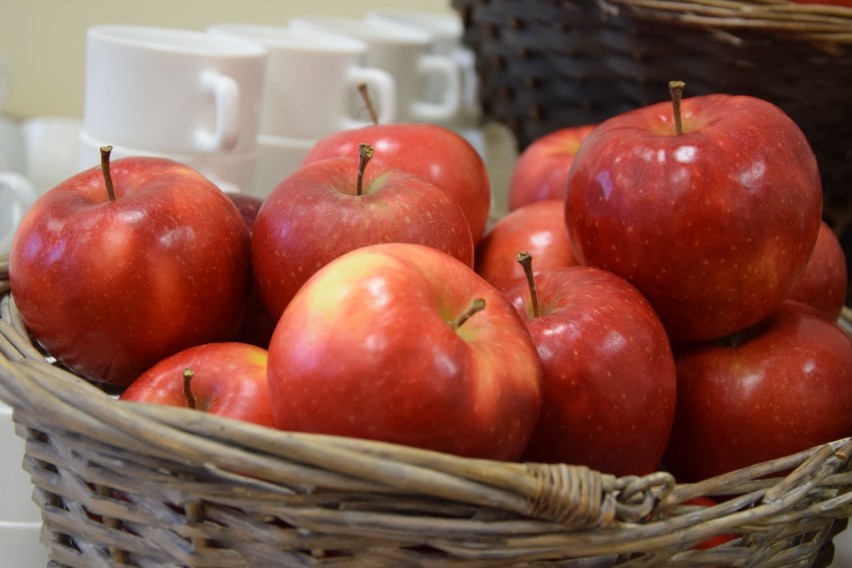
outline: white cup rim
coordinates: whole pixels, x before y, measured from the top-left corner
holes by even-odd
[[[378,9],[367,12],[368,21],[371,16],[381,18],[373,21],[393,21],[413,27],[421,28],[443,38],[456,40],[462,37],[464,31],[462,21],[456,15],[445,13],[436,13],[407,9]]]
[[[250,163],[256,159],[256,149],[245,152],[213,152],[179,153],[147,150],[112,144],[98,139],[82,128],[79,133],[79,144],[98,149],[107,145],[112,146],[112,154],[121,156],[128,155],[134,156],[167,158],[176,161],[186,163],[192,167],[197,167],[202,164],[213,163],[232,166]]]
[[[259,148],[268,147],[305,150],[309,150],[316,144],[317,140],[286,137],[262,134],[258,136],[258,144]]]
[[[286,26],[236,23],[232,24],[215,24],[208,26],[207,30],[217,34],[246,38],[260,43],[269,49],[284,48],[299,48],[314,51],[342,52],[351,53],[363,53],[367,47],[365,43],[357,38],[331,32],[303,29]]]
[[[387,41],[422,46],[430,44],[434,35],[425,30],[403,24],[399,25],[350,17],[328,16],[301,16],[290,20],[291,25],[306,25],[321,27],[326,30],[351,36],[366,42],[375,41]]]
[[[8,521],[0,520],[0,531],[11,530],[40,530],[43,523],[40,521],[25,522],[19,521]]]
[[[116,24],[101,24],[88,27],[87,33],[89,37],[103,40],[131,47],[143,47],[147,49],[173,53],[189,53],[199,55],[205,55],[241,57],[263,57],[267,51],[261,44],[244,38],[230,37],[216,37],[199,30],[153,26]]]

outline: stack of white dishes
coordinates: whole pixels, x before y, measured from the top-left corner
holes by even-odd
[[[14,233],[25,211],[35,199],[35,190],[26,176],[26,168],[23,137],[17,122],[4,114],[0,114],[0,255],[9,251]],[[4,108],[11,85],[11,68],[7,59],[0,53],[0,111]]]
[[[137,155],[171,158],[193,167],[208,177],[226,191],[249,191],[253,189],[260,113],[267,51],[256,42],[233,37],[218,37],[202,31],[127,25],[98,25],[87,30],[83,125],[79,139],[81,169],[100,163],[100,147],[111,145],[113,158]]]
[[[369,114],[363,111],[364,104],[356,105],[360,85],[365,85],[374,103],[380,122],[389,123],[396,119],[396,84],[392,76],[385,71],[364,66],[361,62],[367,46],[359,40],[335,34],[277,26],[246,24],[219,24],[208,27],[208,33],[214,37],[248,39],[263,45],[268,53],[263,99],[257,143],[258,149],[254,194],[264,196],[300,164],[317,139],[339,130],[359,127],[372,123]]]
[[[0,400],[0,486],[3,492],[3,497],[0,501],[0,555],[4,566],[15,567],[23,567],[46,566],[48,561],[47,549],[40,543],[41,519],[39,509],[32,499],[33,487],[28,475],[22,467],[24,452],[24,440],[15,434],[11,408]]]

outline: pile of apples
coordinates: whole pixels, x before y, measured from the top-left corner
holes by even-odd
[[[518,159],[510,191],[510,214],[488,225],[491,193],[483,160],[459,134],[431,124],[387,124],[342,131],[318,141],[302,165],[261,200],[225,193],[185,164],[137,156],[111,161],[104,147],[102,165],[79,173],[43,195],[22,220],[11,249],[9,273],[13,297],[32,336],[60,364],[132,401],[185,406],[282,429],[375,439],[477,458],[574,463],[618,475],[643,474],[666,467],[685,480],[699,479],[852,435],[852,340],[837,323],[847,289],[845,259],[834,234],[821,221],[822,194],[817,163],[802,132],[778,107],[756,98],[720,95],[682,99],[675,82],[672,100],[625,113],[599,124],[561,129],[533,143]]]

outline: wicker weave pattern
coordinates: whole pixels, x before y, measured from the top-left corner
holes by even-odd
[[[598,0],[605,11],[616,14],[625,9],[646,19],[671,22],[720,30],[756,30],[778,34],[800,41],[812,43],[829,52],[838,53],[842,52],[834,44],[852,44],[852,14],[848,8],[829,5],[805,5],[785,0]]]
[[[848,439],[695,484],[676,484],[668,473],[619,478],[577,466],[510,463],[465,459],[438,453],[354,439],[281,432],[184,409],[118,402],[94,386],[49,363],[28,338],[7,288],[7,258],[0,259],[0,397],[12,404],[19,434],[27,440],[24,466],[31,476],[44,521],[43,537],[55,567],[117,567],[428,566],[515,566],[557,564],[561,566],[686,566],[736,565],[774,566],[825,566],[831,560],[831,539],[852,514],[852,440]],[[724,532],[742,535],[737,540],[711,550],[692,550],[695,543]],[[721,504],[711,508],[692,506],[684,502],[701,495],[721,496]]]

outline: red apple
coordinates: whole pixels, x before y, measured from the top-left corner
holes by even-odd
[[[475,273],[469,266],[434,248],[408,243],[391,243],[364,247],[342,255],[322,268],[304,285],[284,312],[276,328],[269,349],[269,386],[276,426],[283,429],[348,436],[391,442],[473,457],[512,460],[521,454],[535,425],[541,401],[539,358],[522,321],[503,295]]]
[[[120,396],[120,400],[142,402],[192,408],[218,415],[272,427],[272,416],[267,379],[267,351],[259,347],[236,342],[223,342],[195,346],[172,355],[157,363],[133,381]]]
[[[742,537],[740,534],[732,533],[721,533],[704,540],[691,547],[691,549],[700,550],[704,550],[714,548]],[[684,503],[688,505],[694,505],[700,507],[710,508],[718,505],[717,501],[705,496],[692,498]]]
[[[525,280],[524,269],[516,262],[516,256],[519,251],[529,252],[536,259],[535,268],[537,272],[556,268],[576,265],[567,234],[564,217],[564,205],[562,200],[549,199],[531,203],[510,212],[495,223],[488,231],[477,247],[475,254],[474,269],[484,278],[500,290],[505,290]]]
[[[160,359],[191,346],[231,338],[239,325],[250,284],[250,236],[235,206],[211,181],[187,166],[165,158],[129,157],[83,171],[43,194],[25,215],[13,242],[9,267],[11,291],[27,327],[48,352],[77,373],[94,380],[125,386]],[[110,171],[112,184],[106,184],[104,171]]]
[[[250,294],[247,300],[243,318],[240,326],[234,336],[236,342],[247,343],[264,348],[268,346],[276,321],[271,315],[261,297],[259,289],[253,280]],[[263,202],[261,198],[249,194],[235,193],[227,193],[228,197],[234,202],[240,212],[250,234],[252,233],[257,214]]]
[[[378,170],[397,169],[417,174],[444,188],[460,205],[467,219],[475,243],[479,241],[485,229],[490,209],[491,190],[488,176],[483,159],[468,141],[456,132],[438,125],[425,123],[396,123],[371,125],[359,128],[339,131],[317,141],[304,160],[304,164],[331,157],[346,157],[357,156],[360,143],[370,144],[375,150],[374,165]]]
[[[831,319],[836,320],[841,314],[846,298],[848,282],[848,277],[845,254],[837,236],[827,223],[822,222],[814,249],[802,275],[796,282],[788,294],[787,298],[811,305],[823,312]]]
[[[797,302],[788,301],[782,304],[770,317],[747,330],[721,340],[679,347],[675,354],[678,379],[677,410],[671,440],[664,459],[667,467],[685,481],[698,480],[801,451],[820,444],[852,435],[852,340],[836,323],[814,308]]]
[[[258,213],[252,237],[252,261],[255,278],[263,299],[273,318],[277,319],[300,287],[316,270],[343,253],[365,245],[386,242],[413,242],[435,247],[472,266],[473,262],[473,241],[462,209],[444,190],[422,177],[372,162],[380,155],[378,149],[369,159],[369,146],[365,144],[363,157],[331,158],[303,165],[272,190]]]
[[[635,285],[651,302],[667,328],[672,341],[700,341],[724,336],[752,325],[771,314],[784,299],[793,281],[802,273],[814,246],[821,221],[822,193],[817,162],[800,128],[774,104],[748,96],[711,95],[680,100],[675,94],[676,104],[660,103],[618,115],[602,123],[585,139],[571,169],[566,206],[566,219],[570,240],[580,263],[609,269]]]
[[[541,415],[524,456],[524,460],[588,465],[592,469],[618,475],[645,475],[658,467],[669,438],[675,413],[676,381],[672,350],[661,322],[646,299],[632,286],[612,273],[597,268],[576,266],[541,272],[534,277],[534,286],[521,284],[505,293],[526,322],[542,363],[543,386]]]
[[[522,151],[515,164],[509,184],[509,207],[510,211],[533,202],[548,199],[564,200],[567,186],[568,171],[583,140],[594,129],[595,125],[582,125],[561,128],[536,139]]]

